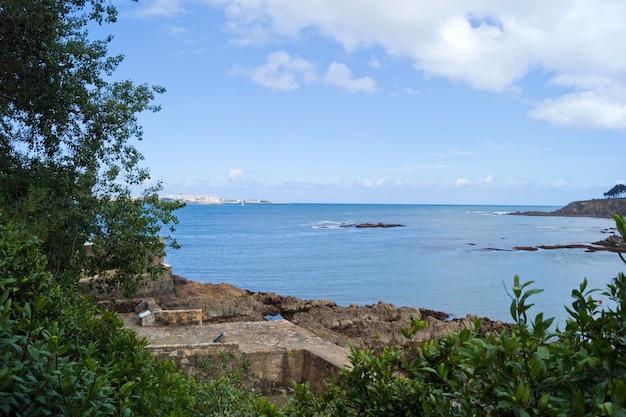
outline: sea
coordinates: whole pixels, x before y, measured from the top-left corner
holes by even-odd
[[[567,317],[565,306],[572,306],[571,292],[587,279],[589,288],[604,289],[625,266],[616,253],[606,252],[587,252],[583,249],[559,249],[528,251],[514,250],[514,247],[569,244],[587,244],[601,240],[615,232],[613,219],[509,215],[519,211],[551,211],[560,207],[510,206],[323,204],[229,204],[221,205],[189,204],[177,212],[179,222],[173,235],[182,248],[168,251],[166,262],[172,266],[174,274],[199,282],[226,283],[255,292],[273,292],[285,296],[291,295],[303,299],[326,299],[343,306],[376,304],[380,301],[400,306],[420,307],[445,312],[453,318],[469,314],[510,322],[511,287],[517,274],[522,282],[535,281],[529,288],[543,289],[542,293],[531,297],[530,319],[541,312],[563,326]],[[362,228],[348,227],[358,223],[386,223],[404,225],[392,228]],[[610,308],[610,300],[604,300],[603,308]],[[601,300],[603,296],[598,292],[594,297]]]

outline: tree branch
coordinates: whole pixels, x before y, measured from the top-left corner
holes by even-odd
[[[9,96],[3,93],[0,93],[0,97],[13,102],[16,102],[17,100],[16,98]]]

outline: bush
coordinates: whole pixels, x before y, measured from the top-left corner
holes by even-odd
[[[45,268],[46,258],[38,251],[39,242],[12,225],[0,225],[0,415],[25,416],[61,415],[72,416],[142,416],[271,415],[277,410],[260,397],[258,392],[234,385],[229,377],[216,378],[208,382],[200,382],[175,371],[172,363],[158,360],[147,350],[145,340],[138,340],[135,333],[123,327],[122,322],[115,313],[99,310],[91,300],[68,288],[62,290]]]

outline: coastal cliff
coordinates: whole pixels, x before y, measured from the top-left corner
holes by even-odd
[[[552,216],[575,217],[590,217],[609,218],[614,214],[618,214],[622,215],[626,214],[626,199],[602,199],[588,200],[572,202],[558,210],[550,212],[531,211],[529,212],[517,212],[512,214],[517,215],[540,216]]]

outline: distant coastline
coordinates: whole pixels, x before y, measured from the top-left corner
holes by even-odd
[[[513,215],[536,216],[588,217],[603,218],[611,218],[613,214],[618,214],[622,215],[626,214],[626,198],[608,198],[604,199],[585,200],[572,202],[557,210],[548,212],[544,211],[534,211],[514,212],[509,214]],[[269,205],[284,204],[284,203],[261,199],[225,199],[214,196],[198,195],[180,195],[168,195],[160,198],[164,201],[176,201],[188,204],[213,205]]]
[[[532,211],[510,213],[513,215],[538,216],[552,216],[575,217],[585,217],[610,218],[615,214],[624,215],[626,212],[626,199],[622,198],[616,199],[602,199],[588,200],[572,202],[558,210],[550,212]]]
[[[261,199],[224,199],[213,196],[195,195],[184,195],[170,195],[160,198],[164,201],[176,201],[188,204],[222,205],[235,205],[258,204],[282,204],[279,203]]]

